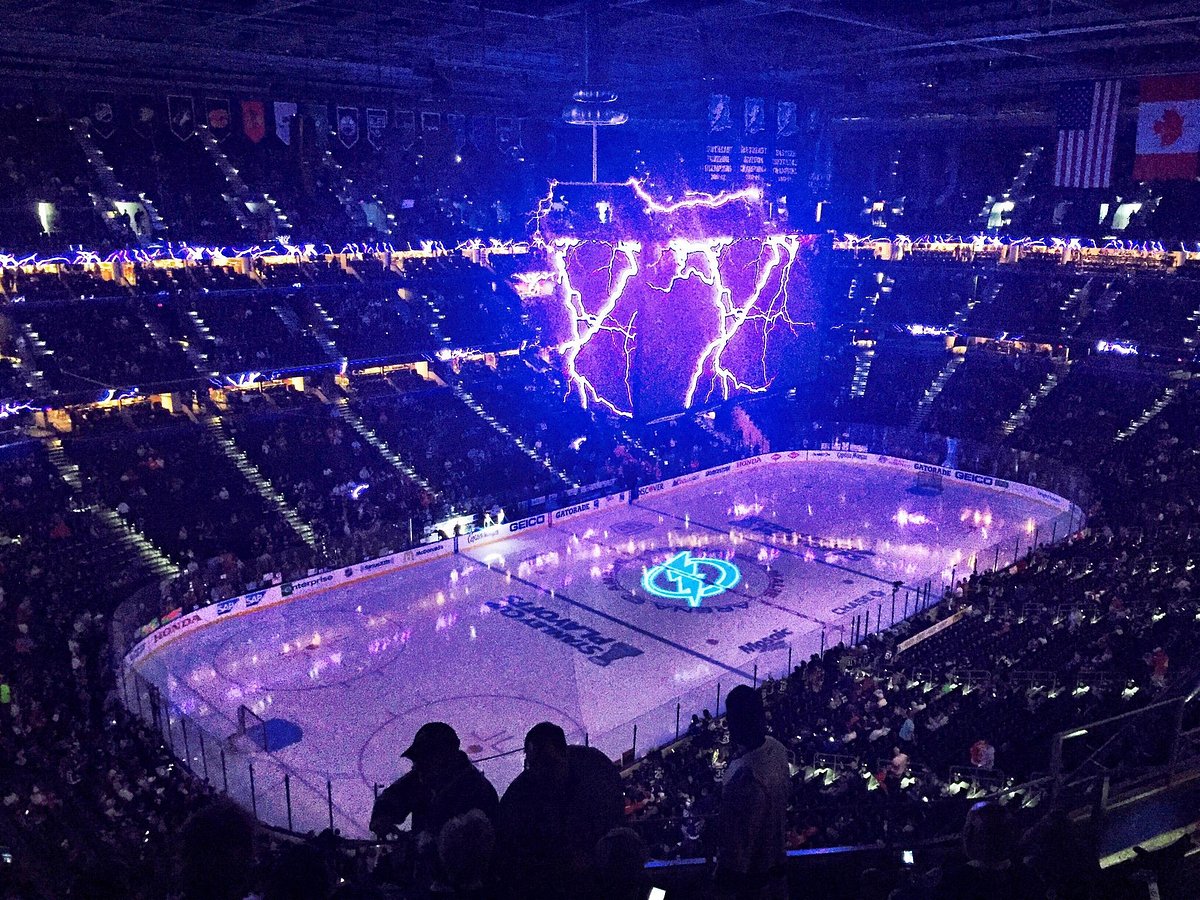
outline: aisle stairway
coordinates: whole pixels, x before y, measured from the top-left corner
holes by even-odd
[[[17,348],[17,356],[20,361],[22,370],[26,375],[29,388],[37,396],[43,396],[50,392],[45,382],[43,371],[40,367],[38,357],[46,353],[46,344],[27,322],[13,322],[24,339],[24,349]]]
[[[111,508],[101,503],[97,502],[88,505],[87,509],[97,516],[116,537],[118,545],[136,555],[155,576],[161,579],[178,575],[180,570],[145,534]],[[55,438],[45,443],[48,458],[62,479],[76,492],[83,490],[79,467],[66,456],[60,439]]]
[[[360,227],[371,227],[385,235],[390,236],[394,233],[391,227],[394,217],[386,211],[381,201],[375,196],[369,201],[377,206],[381,214],[382,231],[370,219],[365,210],[366,201],[356,198],[354,191],[354,182],[346,173],[344,168],[334,157],[332,151],[326,149],[320,160],[322,165],[330,175],[332,189],[339,203],[352,223]]]
[[[988,286],[985,297],[981,297],[977,293],[955,312],[949,324],[950,330],[957,334],[967,334],[967,325],[971,312],[982,302],[994,303],[1001,289],[1001,283],[993,282]]]
[[[251,461],[226,432],[219,415],[213,414],[206,417],[204,421],[205,427],[235,466],[255,489],[267,504],[276,510],[298,536],[312,549],[316,549],[317,539],[314,531],[287,502],[283,496]]]
[[[1131,437],[1157,416],[1177,397],[1181,390],[1181,383],[1177,382],[1168,385],[1152,405],[1145,410],[1118,433],[1115,439],[1117,443],[1123,442]]]
[[[430,495],[436,496],[437,492],[428,481],[421,476],[412,466],[405,461],[354,411],[345,397],[336,399],[332,404],[338,416],[365,441],[374,448],[395,468],[411,481],[419,486]]]
[[[855,347],[855,369],[850,388],[850,398],[855,399],[862,399],[865,395],[870,372],[876,349],[872,347]]]
[[[934,402],[956,370],[965,360],[965,354],[954,354],[944,365],[918,403],[916,410],[910,423],[910,428],[917,429],[923,425],[931,410]]]
[[[180,348],[197,372],[211,375],[209,358],[207,354],[199,350],[188,342],[171,338],[165,334],[151,316],[143,315],[139,317],[159,348],[166,349],[172,345]]]
[[[510,430],[496,419],[467,391],[459,385],[451,384],[455,396],[500,434],[511,440],[528,458],[541,465],[563,482],[571,487],[577,488],[581,486],[572,480],[564,470],[556,467],[548,454],[539,454],[525,443],[521,437]]]
[[[222,193],[223,198],[242,228],[250,234],[256,234],[260,231],[247,203],[265,203],[270,207],[274,221],[273,226],[275,237],[284,237],[291,232],[292,226],[276,201],[269,196],[251,191],[221,147],[217,138],[205,124],[199,123],[195,131],[206,153],[221,172],[230,188],[231,193]]]
[[[81,122],[71,122],[68,128],[91,166],[103,194],[92,194],[93,205],[108,224],[112,221],[106,213],[116,211],[115,201],[136,202],[145,210],[151,233],[136,235],[142,247],[166,238],[166,224],[150,199],[143,193],[135,194],[116,178],[115,171],[108,161],[99,145],[93,141],[86,128]],[[119,234],[124,239],[124,231]]]
[[[314,332],[314,335],[330,357],[339,361],[344,365],[348,362],[348,357],[337,344],[334,333],[341,328],[339,324],[318,300],[313,299],[309,301],[317,314],[320,324]]]
[[[1065,375],[1069,364],[1063,362],[1057,370],[1049,373],[1040,385],[1017,408],[1000,427],[1000,436],[1005,437],[1011,436],[1021,426],[1027,422],[1034,408],[1041,403],[1058,384]]]

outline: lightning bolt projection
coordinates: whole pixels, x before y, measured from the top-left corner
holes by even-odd
[[[585,188],[607,192],[587,195],[585,203],[564,212],[565,227],[547,228],[567,204],[555,202],[555,185],[534,214],[537,226],[533,243],[546,256],[544,270],[518,276],[516,283],[527,301],[540,303],[549,321],[549,333],[572,393],[584,407],[598,405],[622,417],[654,418],[770,389],[798,342],[815,334],[815,299],[807,265],[815,239],[794,233],[731,237],[730,220],[744,227],[747,207],[762,198],[757,187],[719,195],[688,193],[680,200],[655,201],[639,181]],[[587,217],[600,208],[601,229]],[[529,285],[540,285],[536,298]]]

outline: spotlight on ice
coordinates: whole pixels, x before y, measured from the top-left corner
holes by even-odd
[[[911,513],[901,507],[891,519],[902,527],[906,527],[910,525],[916,526],[929,524],[930,520],[922,513]]]

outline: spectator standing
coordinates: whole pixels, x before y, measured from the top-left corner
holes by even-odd
[[[790,774],[786,748],[766,733],[766,720],[761,693],[741,684],[731,690],[727,699],[727,723],[735,754],[725,774],[720,806],[717,884],[733,900],[782,900],[787,897],[786,862],[786,813],[790,782]]]
[[[501,851],[510,897],[531,900],[580,896],[593,874],[593,856],[598,840],[623,823],[624,798],[618,769],[599,749],[567,744],[563,728],[545,721],[531,728],[525,739],[525,769],[506,790],[500,806],[500,829]]]

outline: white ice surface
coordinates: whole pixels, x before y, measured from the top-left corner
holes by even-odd
[[[400,754],[424,721],[446,720],[500,791],[521,771],[523,734],[536,721],[555,720],[576,742],[591,741],[615,758],[633,746],[636,721],[638,753],[674,737],[677,707],[684,731],[690,714],[717,706],[717,692],[770,674],[777,676],[807,655],[848,635],[854,615],[891,620],[892,583],[898,580],[896,619],[930,578],[935,596],[952,573],[992,567],[996,543],[1002,563],[1029,546],[1034,528],[1046,542],[1056,510],[1039,502],[947,480],[941,496],[915,495],[911,476],[847,464],[800,462],[731,475],[565,521],[557,528],[531,530],[442,559],[216,624],[170,644],[141,665],[144,675],[166,688],[173,704],[209,735],[203,751],[212,781],[229,778],[233,795],[248,799],[246,759],[227,746],[224,777],[213,743],[234,733],[237,706],[244,702],[263,717],[298,724],[301,740],[273,754],[253,755],[260,816],[285,824],[281,772],[290,771],[294,827],[305,829],[328,825],[326,780],[331,783],[335,824],[349,834],[366,836],[374,784],[386,785],[408,768]],[[655,600],[641,588],[641,573],[681,550],[732,560],[743,576],[737,587],[694,608],[683,600]],[[197,771],[202,765],[195,727],[186,748]],[[618,642],[627,648],[607,665],[597,663]],[[184,752],[181,722],[171,732],[180,756]]]

